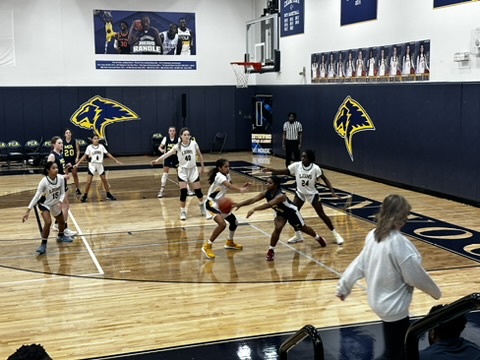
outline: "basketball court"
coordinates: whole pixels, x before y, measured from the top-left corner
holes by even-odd
[[[322,248],[312,239],[306,238],[303,243],[288,244],[287,240],[293,235],[293,229],[287,225],[282,233],[273,263],[264,260],[273,226],[272,210],[259,211],[246,220],[247,206],[235,212],[240,222],[234,240],[244,246],[242,251],[223,249],[226,231],[214,243],[215,260],[207,260],[200,249],[214,228],[214,222],[200,216],[197,198],[188,197],[188,221],[179,221],[179,194],[175,176],[170,176],[164,199],[157,198],[162,169],[148,165],[152,158],[146,156],[121,159],[127,165],[113,167],[107,159],[108,179],[117,201],[106,201],[100,180],[95,178],[87,204],[70,193],[71,209],[69,226],[79,233],[72,244],[57,244],[52,230],[46,256],[36,256],[35,250],[40,240],[34,214],[22,225],[21,218],[41,178],[39,174],[2,175],[0,186],[0,215],[3,220],[0,232],[0,271],[2,275],[3,303],[0,356],[6,357],[21,343],[42,343],[55,359],[90,358],[272,334],[293,332],[309,323],[319,328],[378,321],[366,302],[365,283],[360,281],[345,303],[335,298],[335,286],[341,273],[362,249],[365,234],[375,226],[370,219],[363,219],[352,210],[361,203],[347,205],[348,196],[355,196],[380,202],[390,193],[400,193],[409,200],[415,213],[469,229],[474,233],[480,229],[480,209],[327,170],[326,174],[339,194],[346,194],[341,207],[324,206],[326,212],[345,241],[344,246],[337,246],[327,228],[307,203],[301,210],[306,222],[328,240],[327,248]],[[424,265],[443,291],[442,303],[449,303],[478,289],[479,262],[410,236],[423,257]],[[263,174],[257,158],[248,153],[230,153],[222,155],[233,163],[251,164],[250,172],[244,166],[232,167],[231,174],[234,183],[254,182],[247,194],[229,192],[228,196],[237,201],[251,197],[264,189]],[[423,316],[437,302],[416,290],[411,308],[412,316]],[[262,157],[269,167],[282,168],[284,160],[273,157]],[[206,163],[211,166],[219,155],[206,154]],[[208,185],[204,174],[201,178],[204,194]],[[82,170],[79,181],[84,185],[86,173]],[[325,206],[330,197],[323,194]],[[459,241],[452,235],[452,242]]]

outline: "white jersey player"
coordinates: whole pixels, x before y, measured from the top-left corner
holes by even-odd
[[[105,155],[113,160],[118,164],[123,164],[113,157],[106,149],[103,145],[99,143],[99,138],[97,134],[92,137],[92,144],[88,145],[86,149],[84,154],[75,165],[76,168],[87,156],[89,159],[87,175],[87,181],[84,193],[81,199],[81,202],[86,202],[88,198],[88,193],[91,186],[93,180],[93,176],[97,173],[100,177],[104,188],[106,193],[106,200],[117,200],[110,192],[110,187],[108,182],[107,182],[103,165],[104,157]]]
[[[58,165],[53,161],[47,161],[44,168],[43,172],[45,176],[39,183],[35,194],[22,218],[23,223],[29,218],[29,214],[32,208],[38,204],[44,223],[43,229],[41,229],[42,235],[41,246],[35,251],[40,255],[46,254],[47,241],[50,233],[51,223],[51,215],[53,215],[58,222],[59,230],[57,240],[59,242],[73,242],[72,238],[64,235],[65,223],[62,211],[62,203],[65,197],[65,180],[63,176],[58,174]]]
[[[192,30],[186,27],[186,19],[182,17],[179,21],[179,25],[177,33],[178,33],[178,44],[177,55],[192,55],[193,39],[194,34]]]
[[[315,153],[311,150],[304,150],[301,155],[301,161],[290,164],[288,169],[277,169],[265,168],[264,171],[270,171],[274,174],[290,175],[295,176],[297,188],[293,202],[300,210],[306,201],[310,203],[320,217],[331,231],[338,245],[342,245],[344,240],[337,232],[331,220],[325,213],[322,206],[316,184],[319,179],[322,179],[330,190],[333,196],[337,196],[330,182],[318,165],[314,163],[315,159]],[[289,244],[303,241],[303,236],[301,231],[297,231],[295,236],[288,240]]]
[[[180,216],[180,220],[186,220],[187,216],[187,212],[185,207],[187,195],[188,195],[187,184],[190,183],[199,201],[200,212],[204,217],[206,214],[203,198],[203,194],[200,185],[200,179],[196,161],[198,155],[201,165],[201,173],[204,174],[204,159],[197,142],[192,140],[189,129],[187,128],[182,128],[180,132],[181,141],[169,151],[151,162],[152,166],[175,154],[177,155],[179,164],[177,169],[180,191],[180,207],[181,205]]]
[[[202,246],[202,251],[208,259],[214,259],[215,255],[212,250],[213,243],[226,228],[226,222],[229,222],[229,231],[224,248],[231,250],[242,250],[243,246],[234,242],[234,235],[238,225],[237,219],[232,212],[224,213],[219,209],[218,203],[226,194],[228,190],[235,190],[244,193],[251,185],[251,183],[245,183],[243,188],[232,184],[229,169],[229,162],[225,159],[218,159],[215,164],[215,167],[209,171],[208,180],[210,184],[207,200],[205,204],[206,209],[218,226],[213,231],[208,241]]]

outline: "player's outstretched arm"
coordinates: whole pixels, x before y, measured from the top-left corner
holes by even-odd
[[[332,185],[329,180],[325,175],[325,174],[320,175],[320,176],[329,189],[330,189],[331,193],[334,197],[338,197],[338,196],[335,192],[332,186]]]
[[[164,160],[172,155],[176,153],[177,150],[174,146],[171,150],[152,161],[151,162],[152,167],[153,165],[158,163]]]
[[[270,172],[274,175],[290,175],[290,171],[287,169],[278,169],[268,168],[264,168],[263,167],[262,172]]]
[[[79,166],[81,162],[83,162],[87,155],[86,152],[77,162],[74,166],[74,167],[78,167]]]
[[[123,165],[123,163],[116,159],[114,156],[107,152],[106,154],[110,159],[114,160],[117,164],[122,165]]]

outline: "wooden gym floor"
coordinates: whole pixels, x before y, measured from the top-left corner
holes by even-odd
[[[52,230],[46,256],[37,257],[35,251],[40,241],[34,214],[22,225],[21,218],[41,178],[39,174],[0,175],[0,290],[2,294],[2,310],[0,314],[0,358],[5,358],[23,344],[40,342],[54,359],[80,359],[267,334],[295,331],[306,324],[322,327],[360,323],[378,320],[366,303],[365,282],[360,282],[345,303],[335,298],[335,288],[339,275],[361,250],[366,233],[373,228],[373,224],[336,209],[324,207],[346,244],[337,246],[327,228],[307,203],[302,210],[306,222],[326,238],[330,245],[321,249],[312,238],[293,246],[286,243],[294,232],[287,224],[278,243],[275,262],[268,263],[264,259],[273,225],[271,210],[257,212],[247,221],[248,206],[236,212],[240,223],[234,239],[245,247],[242,251],[223,250],[226,231],[214,243],[215,261],[206,260],[200,248],[210,235],[215,223],[200,216],[196,197],[188,197],[188,218],[186,222],[179,221],[178,189],[175,172],[171,170],[165,198],[157,199],[162,167],[131,169],[132,165],[147,165],[152,157],[122,158],[126,169],[109,171],[107,177],[117,201],[106,201],[100,180],[95,178],[87,203],[82,203],[70,190],[71,212],[69,226],[80,233],[73,243],[57,245]],[[443,298],[438,302],[416,290],[411,308],[412,316],[424,315],[435,303],[448,303],[480,289],[480,263],[417,240],[411,239],[424,258],[424,265],[443,290]],[[410,201],[414,212],[480,232],[480,209],[452,201],[414,192],[327,170],[326,174],[335,188],[379,201],[391,193],[400,193]],[[230,192],[228,196],[238,200],[253,196],[263,189],[263,182],[256,181],[249,194]],[[230,153],[221,155],[230,160],[259,161],[248,153]],[[283,168],[284,159],[262,157],[269,167]],[[233,182],[240,183],[253,180],[232,171]],[[206,153],[205,162],[212,163],[220,156]],[[209,188],[205,174],[202,178],[202,188],[205,194]],[[80,180],[83,187],[87,173],[81,171]],[[113,163],[108,159],[105,164],[107,168]]]

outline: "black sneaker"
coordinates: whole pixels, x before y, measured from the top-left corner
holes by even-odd
[[[109,192],[106,196],[107,201],[108,200],[113,200],[111,201],[117,200],[116,197],[115,197],[110,193]]]
[[[87,201],[87,196],[88,195],[84,194],[81,199],[82,204],[83,203]]]
[[[75,193],[77,194],[75,195],[82,195],[81,191],[79,191],[81,190],[77,188]]]

